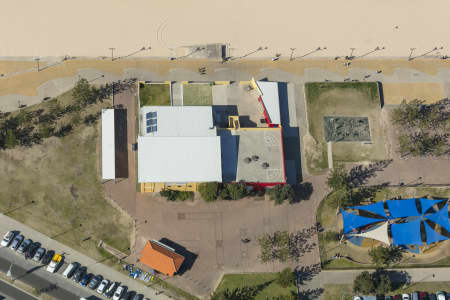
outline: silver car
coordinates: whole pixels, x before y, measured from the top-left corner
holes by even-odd
[[[26,250],[33,242],[31,239],[26,239],[19,247],[17,250],[17,253],[22,254],[24,254]]]
[[[5,235],[0,243],[0,245],[4,247],[8,247],[14,238],[15,237],[15,233],[12,231],[8,231]]]
[[[11,249],[15,251],[18,249],[24,238],[24,236],[23,235],[19,235],[15,237],[10,246],[10,250]]]
[[[42,258],[44,255],[46,251],[45,248],[39,248],[36,252],[32,259],[37,262],[39,262]]]

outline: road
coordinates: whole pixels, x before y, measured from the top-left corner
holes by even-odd
[[[6,274],[12,263],[11,272],[13,280],[18,280],[43,292],[57,299],[65,300],[78,299],[82,296],[87,297],[91,295],[88,290],[75,285],[72,281],[64,279],[60,274],[51,274],[40,264],[25,260],[23,256],[20,255],[8,248],[0,248],[0,271]],[[35,298],[29,296],[29,298],[19,298],[20,300],[35,299]],[[61,267],[59,271],[61,273]]]
[[[4,299],[23,300],[36,300],[38,299],[34,297],[11,285],[6,282],[2,281],[0,281],[0,300]]]

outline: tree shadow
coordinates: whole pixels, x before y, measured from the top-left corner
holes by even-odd
[[[198,255],[189,251],[184,247],[166,238],[163,238],[158,241],[174,249],[176,253],[182,255],[184,258],[183,264],[181,265],[179,270],[177,272],[178,275],[182,275],[187,271],[191,269],[194,263],[198,256]]]
[[[307,266],[303,266],[299,268],[297,267],[294,271],[294,276],[295,274],[297,280],[297,284],[301,285],[308,281],[312,280],[315,276],[319,274],[321,270],[321,265],[319,264],[312,264],[314,265]]]
[[[348,173],[348,181],[352,187],[357,187],[367,183],[369,179],[376,176],[376,172],[382,171],[388,166],[392,163],[392,159],[388,160],[384,160],[371,164],[367,166],[359,165],[352,168]]]
[[[299,202],[303,200],[309,200],[313,192],[313,187],[312,183],[308,182],[302,182],[304,183],[297,184],[292,186],[295,192],[295,201],[293,202]]]
[[[298,294],[300,300],[305,300],[318,299],[323,294],[324,290],[323,288],[318,288],[314,289],[310,289],[304,290],[299,292],[299,296]]]

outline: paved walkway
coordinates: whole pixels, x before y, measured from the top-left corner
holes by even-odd
[[[163,300],[171,298],[164,294],[156,295],[157,290],[145,286],[138,281],[132,279],[86,256],[81,253],[74,250],[27,226],[18,222],[11,218],[0,213],[0,230],[1,234],[9,230],[17,230],[27,238],[31,238],[32,240],[41,242],[44,248],[53,249],[58,253],[63,253],[66,262],[71,262],[76,261],[87,267],[89,272],[96,274],[100,274],[113,281],[121,282],[122,285],[128,286],[129,290],[133,290],[153,299],[158,299]]]

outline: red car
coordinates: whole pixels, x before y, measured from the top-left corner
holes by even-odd
[[[429,300],[428,293],[426,292],[419,292],[419,300]]]
[[[395,300],[402,300],[402,296],[400,295],[396,295],[392,298]]]

